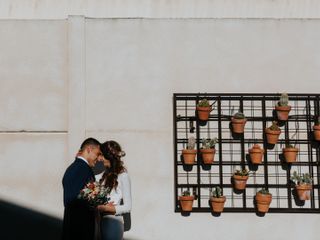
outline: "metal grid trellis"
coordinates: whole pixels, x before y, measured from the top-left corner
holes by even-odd
[[[227,199],[223,212],[256,212],[253,199],[257,191],[263,187],[268,189],[274,196],[268,212],[291,213],[320,213],[320,193],[319,189],[320,179],[320,143],[313,140],[312,129],[316,116],[320,116],[320,94],[289,94],[289,103],[292,107],[289,118],[281,127],[282,132],[277,144],[271,148],[267,145],[264,129],[271,125],[272,121],[276,119],[274,112],[274,108],[281,94],[241,94],[231,93],[215,94],[211,93],[201,94],[180,94],[176,93],[173,97],[174,137],[175,212],[181,212],[178,197],[186,188],[192,191],[197,197],[193,205],[193,212],[210,212],[209,200],[210,196],[210,189],[219,185]],[[219,141],[216,147],[215,162],[209,165],[202,164],[201,157],[198,150],[195,164],[187,169],[181,160],[181,152],[186,146],[189,136],[194,136],[197,141],[195,149],[200,150],[200,142],[202,138],[210,138],[217,137]],[[302,203],[297,201],[293,194],[294,185],[290,180],[293,171],[300,173],[309,173],[313,179],[313,188],[311,192],[311,200]],[[235,169],[246,168],[252,171],[245,190],[239,194],[234,191],[231,182],[231,177]],[[238,111],[243,112],[247,119],[244,133],[239,137],[234,137],[229,125],[232,115]],[[210,114],[209,120],[205,122],[199,121],[196,116],[196,104],[204,97],[212,103],[216,101],[214,110]],[[248,156],[248,150],[255,143],[262,145],[265,150],[263,163],[259,165],[251,165]],[[299,149],[297,162],[290,164],[285,163],[281,160],[282,148],[289,143],[296,145]]]

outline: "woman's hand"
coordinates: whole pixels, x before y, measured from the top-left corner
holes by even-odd
[[[113,203],[113,202],[108,203],[103,205],[100,205],[97,207],[99,211],[103,212],[112,213],[110,214],[115,214],[116,210],[115,211],[115,207]]]

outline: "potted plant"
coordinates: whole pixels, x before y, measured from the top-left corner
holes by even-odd
[[[192,209],[194,197],[195,196],[191,195],[189,190],[185,190],[187,191],[183,191],[182,195],[180,196],[179,197],[180,204],[182,211],[187,212],[193,211],[192,210]]]
[[[282,93],[280,97],[280,99],[275,107],[275,109],[277,113],[277,118],[282,121],[284,121],[288,120],[290,109],[291,111],[291,107],[292,106],[288,105],[289,101],[288,94],[286,93]]]
[[[222,189],[218,186],[214,188],[213,189],[211,192],[211,196],[210,201],[212,208],[213,212],[220,213],[223,211],[225,202],[226,201],[226,197],[222,195]]]
[[[314,137],[316,141],[320,141],[320,116],[318,116],[316,120],[315,125],[313,127],[314,133]]]
[[[278,141],[280,133],[281,135],[281,130],[277,124],[277,122],[275,121],[273,121],[272,125],[268,128],[265,129],[266,136],[267,138],[267,142],[270,144],[276,144]]]
[[[214,156],[216,152],[215,145],[218,141],[218,139],[216,138],[212,139],[203,139],[202,142],[202,147],[200,150],[202,157],[203,163],[206,164],[212,164],[214,160]]]
[[[183,159],[185,164],[187,165],[191,165],[195,163],[195,158],[197,151],[193,148],[195,148],[195,145],[196,141],[194,137],[192,136],[193,137],[189,137],[188,141],[187,148],[182,150]]]
[[[297,148],[290,144],[287,144],[285,148],[282,149],[284,157],[286,162],[289,163],[296,162],[296,157],[298,152],[298,148]]]
[[[212,111],[212,107],[207,99],[203,99],[199,101],[196,108],[198,114],[198,118],[203,121],[207,121],[209,118],[210,112]]]
[[[264,152],[264,149],[261,148],[260,145],[256,144],[255,143],[251,149],[249,149],[249,153],[251,161],[254,164],[261,164]]]
[[[297,191],[298,196],[300,200],[309,200],[310,198],[310,194],[312,187],[312,179],[308,173],[305,173],[299,176],[295,170],[293,173],[293,175],[290,179],[295,183],[295,187]]]
[[[272,200],[272,196],[267,189],[262,188],[262,189],[257,192],[255,197],[257,205],[258,211],[264,213],[268,212],[270,204]]]
[[[231,117],[232,128],[234,133],[242,133],[244,132],[244,128],[247,121],[247,119],[246,119],[244,114],[241,112],[237,112],[237,114],[236,112],[232,118]]]
[[[233,173],[234,185],[235,189],[240,190],[244,190],[246,186],[246,183],[248,179],[249,175],[249,171],[246,169],[242,169],[244,170],[235,170],[234,175]]]

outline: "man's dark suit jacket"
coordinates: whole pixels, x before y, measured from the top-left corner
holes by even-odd
[[[79,199],[77,197],[80,192],[88,182],[96,180],[92,170],[87,163],[81,159],[77,158],[67,169],[65,173],[63,178],[64,202],[65,209],[64,214],[63,227],[62,240],[77,240],[81,239],[86,240],[92,240],[94,237],[94,227],[95,219],[94,210],[89,206],[87,202]]]

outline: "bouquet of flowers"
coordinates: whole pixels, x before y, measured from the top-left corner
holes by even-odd
[[[107,203],[109,201],[109,197],[108,199],[107,195],[109,193],[108,188],[106,188],[98,183],[99,182],[90,182],[85,185],[85,186],[80,192],[78,196],[78,199],[82,199],[87,201],[88,202],[90,206],[95,207],[99,205]]]

